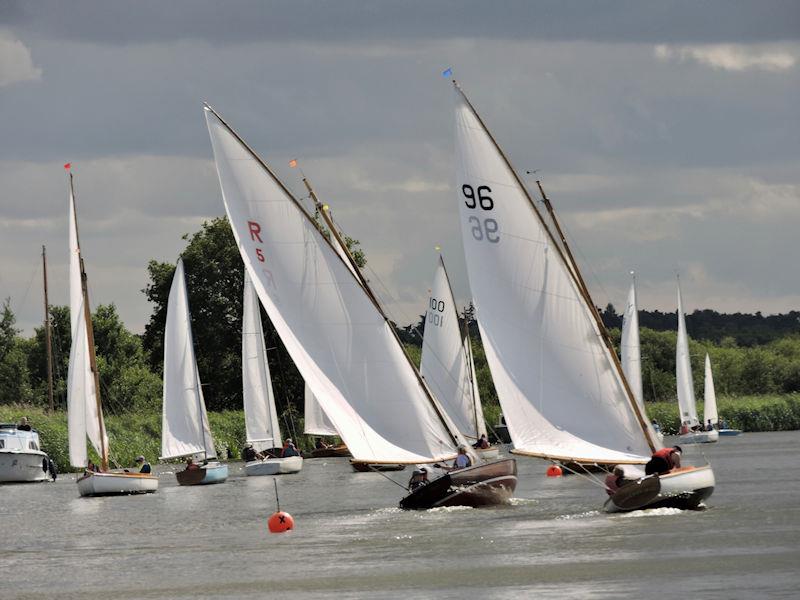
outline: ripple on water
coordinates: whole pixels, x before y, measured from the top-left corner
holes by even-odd
[[[600,511],[595,510],[579,513],[573,514],[561,515],[557,516],[555,520],[572,520],[589,518],[594,517],[600,514]]]

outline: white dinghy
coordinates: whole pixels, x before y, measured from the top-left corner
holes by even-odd
[[[676,377],[678,401],[681,418],[681,429],[679,437],[679,444],[693,444],[718,442],[719,434],[716,430],[706,431],[704,425],[699,421],[697,413],[687,331],[682,303],[682,296],[679,277],[677,285],[678,301],[678,331],[676,347]]]
[[[155,492],[159,486],[157,477],[149,473],[138,473],[125,470],[109,470],[109,450],[99,390],[99,373],[96,363],[93,332],[89,304],[87,280],[80,249],[72,174],[69,174],[69,186],[70,311],[72,342],[70,351],[67,388],[69,449],[70,463],[73,467],[87,468],[88,460],[86,441],[87,437],[101,458],[99,471],[86,470],[77,480],[80,496],[119,495]]]
[[[265,458],[246,462],[245,473],[249,476],[287,474],[296,473],[302,469],[303,459],[299,456],[281,457],[276,455],[280,450],[282,440],[277,415],[271,377],[268,365],[258,298],[247,270],[245,268],[244,281],[242,339],[243,396],[247,441]]]
[[[437,265],[426,310],[420,365],[420,372],[435,395],[461,433],[468,439],[476,441],[487,433],[475,374],[471,343],[467,329],[460,327],[455,301],[444,262],[440,254]],[[486,459],[498,457],[499,451],[496,446],[482,449],[476,447],[476,452]]]
[[[168,299],[164,341],[164,356],[161,459],[173,459],[182,457],[203,458],[201,463],[188,462],[186,470],[175,472],[179,485],[205,485],[225,482],[228,475],[228,466],[218,461],[210,429],[195,355],[183,259],[178,259]]]
[[[459,86],[454,81],[456,124],[456,185],[462,235],[469,281],[483,344],[514,447],[512,452],[590,468],[624,464],[644,465],[661,445],[632,393],[611,342],[550,203],[540,188],[550,225]],[[688,481],[694,469],[690,466],[671,480]]]
[[[261,303],[300,373],[352,453],[355,460],[371,463],[407,464],[436,463],[454,458],[463,439],[425,384],[397,338],[396,332],[365,280],[337,251],[327,235],[338,238],[340,233],[330,223],[325,209],[320,211],[328,226],[328,235],[268,167],[208,105],[205,112],[226,209],[240,252]],[[508,502],[516,485],[516,463],[511,459],[451,472],[410,493],[400,503],[405,509],[453,505],[481,506]]]

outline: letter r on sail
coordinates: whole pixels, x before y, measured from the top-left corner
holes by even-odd
[[[259,243],[263,243],[263,241],[260,237],[261,227],[257,222],[251,221],[247,221],[250,235],[252,241],[258,241]]]

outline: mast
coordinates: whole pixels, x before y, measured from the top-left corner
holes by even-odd
[[[53,376],[52,353],[51,330],[51,323],[49,309],[47,275],[46,250],[44,244],[42,248],[44,300],[45,322],[44,321],[45,331],[47,363],[48,387],[48,400],[49,412],[53,413],[54,409]]]
[[[564,248],[559,245],[525,186],[489,129],[455,80],[452,82],[502,158],[520,189],[553,243],[557,253],[564,263],[596,324],[621,379],[629,402],[640,425],[651,451],[655,451],[656,446],[650,435],[646,422],[636,403],[605,328],[597,313],[582,277],[559,226],[548,200],[542,190],[542,195],[549,212],[559,232]],[[569,257],[565,255],[565,250],[569,253]]]
[[[80,248],[75,197],[72,173],[70,171],[70,189],[73,200],[73,207],[80,268],[81,282],[84,310],[83,318],[85,323],[89,349],[90,367],[94,379],[101,448],[101,471],[107,471],[109,467],[109,456],[105,426],[103,417],[100,388],[99,373],[97,366],[92,322],[89,305],[88,286],[88,281],[84,266],[84,262]]]

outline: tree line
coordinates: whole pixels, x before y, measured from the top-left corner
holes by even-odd
[[[197,360],[207,407],[213,411],[242,408],[241,371],[241,336],[243,268],[230,226],[224,217],[205,222],[196,233],[184,236],[187,244],[182,254],[185,266]],[[710,354],[718,394],[731,396],[800,392],[800,312],[769,316],[741,314],[728,315],[705,309],[686,316],[696,391],[702,398],[704,353]],[[167,301],[176,264],[151,260],[148,266],[149,281],[143,292],[154,308],[142,336],[127,331],[113,304],[98,306],[92,315],[104,405],[109,412],[160,411],[164,331]],[[4,301],[0,321],[0,404],[47,405],[47,375],[44,327],[39,327],[29,339],[20,335],[9,300]],[[647,401],[672,401],[676,398],[675,374],[676,314],[640,310],[644,394]],[[303,381],[266,315],[262,312],[268,360],[279,410],[288,414],[303,414]],[[66,407],[66,385],[70,340],[69,307],[51,306],[50,311],[52,323],[56,407]],[[473,341],[473,351],[481,396],[485,404],[498,403],[472,307],[467,307],[463,313]],[[396,328],[399,336],[418,362],[425,320],[423,315],[418,323]],[[600,312],[618,347],[621,319],[611,304]],[[347,240],[361,266],[367,262],[355,239]]]

